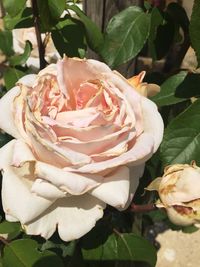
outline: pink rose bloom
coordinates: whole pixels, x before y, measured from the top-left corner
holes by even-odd
[[[131,201],[143,172],[145,163],[157,149],[163,137],[163,122],[155,104],[151,101],[137,93],[127,80],[104,64],[98,61],[74,58],[65,58],[41,70],[38,75],[27,75],[18,81],[16,87],[12,88],[0,101],[0,127],[15,138],[0,149],[0,168],[3,174],[2,197],[6,219],[10,221],[20,221],[27,234],[38,235],[48,238],[58,229],[58,233],[63,240],[67,241],[79,238],[88,232],[103,215],[103,210],[107,204],[119,209],[126,209]]]

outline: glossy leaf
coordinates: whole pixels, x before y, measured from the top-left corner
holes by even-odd
[[[156,262],[156,251],[154,247],[145,239],[136,235],[124,233],[125,234],[113,233],[108,238],[105,243],[98,247],[97,248],[89,249],[83,247],[82,252],[83,256],[85,260],[106,260],[137,261],[141,261],[146,262],[150,264],[150,266],[155,266]]]
[[[189,30],[190,34],[190,38],[193,49],[194,48],[196,55],[198,63],[198,66],[200,66],[200,36],[199,32],[200,26],[200,4],[199,0],[194,0],[193,10],[192,12],[190,24]]]
[[[53,19],[57,19],[56,20],[60,18],[61,15],[65,9],[65,7],[66,1],[64,0],[48,0],[48,4],[50,13]]]
[[[85,32],[84,27],[80,21],[72,18],[66,17],[66,18],[62,20],[56,25],[55,30],[52,31],[52,38],[55,46],[61,56],[66,55],[72,57],[81,57],[85,55],[80,55],[81,49],[84,51],[86,50],[85,39]]]
[[[4,18],[4,25],[6,29],[11,30],[15,28],[26,28],[33,27],[34,25],[33,21],[32,8],[25,8],[21,10],[21,11],[17,16],[13,17],[11,17],[8,13]]]
[[[175,93],[177,88],[184,80],[187,74],[186,70],[172,76],[165,81],[161,86],[161,88],[160,93],[159,93],[150,99],[153,101],[160,107],[169,105],[181,102],[185,100],[184,98],[179,98],[175,96]]]
[[[21,228],[20,223],[14,222],[13,222],[4,221],[0,223],[0,234],[6,234],[8,235],[7,239],[10,240],[16,237],[20,234],[21,230]]]
[[[11,139],[12,141],[12,137],[9,135],[5,133],[1,132],[0,133],[0,148],[10,141]]]
[[[40,17],[40,30],[43,32],[47,32],[51,31],[53,27],[57,24],[59,19],[61,15],[65,9],[65,0],[56,0],[58,1],[50,0],[37,0],[37,4]]]
[[[13,53],[13,43],[12,34],[11,32],[6,30],[7,31],[0,31],[0,50],[7,56],[11,56]]]
[[[62,256],[64,257],[69,256],[73,256],[76,246],[76,240],[70,242],[66,244],[67,243],[62,242],[62,241],[58,243],[59,242],[54,242],[50,240],[48,240],[42,245],[41,250],[41,251],[54,249],[58,249],[62,251]]]
[[[177,97],[186,98],[195,97],[199,97],[200,95],[200,74],[196,73],[188,73],[182,83],[180,83],[176,89],[175,96]]]
[[[140,52],[144,45],[148,37],[150,29],[150,15],[145,13],[138,7],[133,6],[124,10],[115,16],[110,20],[108,25],[106,29],[105,42],[101,52],[101,54],[104,60],[109,66],[113,68],[123,63],[124,63],[133,58]]]
[[[16,55],[9,58],[10,65],[13,66],[20,65],[24,65],[30,56],[32,49],[32,43],[31,45],[30,41],[26,41],[25,50],[24,48],[24,53],[20,55]]]
[[[54,254],[55,253],[49,251],[41,252],[38,249],[38,245],[36,241],[29,239],[22,239],[20,240],[16,240],[12,242],[5,246],[3,256],[3,266],[8,267],[45,267],[63,267],[63,265],[61,259]]]
[[[3,4],[6,11],[10,16],[14,17],[19,13],[20,13],[23,8],[24,8],[26,1],[27,0],[17,0],[17,2],[16,4],[16,0],[3,0]]]
[[[94,22],[87,17],[84,13],[78,6],[74,5],[67,5],[67,8],[73,10],[77,15],[80,19],[81,21],[84,25],[86,33],[87,42],[90,48],[96,52],[99,52],[102,46],[103,42],[103,36],[100,30]]]
[[[15,84],[21,77],[25,75],[22,71],[15,68],[11,68],[11,67],[7,69],[4,74],[4,79],[7,90],[8,90],[15,86]]]
[[[182,113],[175,118],[168,126],[165,132],[162,144],[161,145],[161,153],[163,164],[166,165],[178,163],[183,163],[181,164],[187,163],[189,164],[192,160],[196,161],[198,166],[200,163],[200,157],[199,159],[200,151],[200,122],[199,124],[200,118],[200,100],[197,100],[192,104]]]

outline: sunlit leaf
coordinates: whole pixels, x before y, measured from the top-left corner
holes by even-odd
[[[38,245],[36,241],[29,239],[23,239],[19,240],[16,240],[12,242],[5,246],[3,256],[3,266],[8,267],[56,267],[63,267],[63,264],[61,260],[55,253],[48,251],[40,252],[38,249]]]
[[[177,103],[181,102],[185,100],[184,98],[179,98],[175,96],[176,90],[179,85],[183,82],[187,74],[187,72],[185,71],[183,71],[179,73],[175,75],[174,75],[169,78],[162,84],[160,89],[161,89],[159,93],[150,99],[152,100],[160,107]]]
[[[22,71],[15,68],[10,67],[5,71],[4,75],[4,79],[7,90],[11,89],[20,78],[25,75]]]
[[[7,31],[0,31],[0,50],[7,56],[11,56],[13,53],[13,43],[12,34],[11,32],[6,30]]]
[[[192,104],[183,112],[174,119],[168,126],[165,132],[162,144],[161,145],[161,153],[163,164],[166,165],[178,163],[184,164],[185,163],[191,163],[194,159],[200,165],[200,157],[199,159],[200,151],[200,122],[199,124],[200,118],[200,100],[197,100]]]
[[[191,43],[193,48],[194,48],[196,55],[198,63],[198,66],[200,66],[200,36],[199,32],[200,26],[200,1],[198,0],[194,0],[194,3],[191,18],[189,30],[190,34]]]
[[[14,17],[19,13],[20,13],[23,8],[24,8],[26,1],[27,0],[17,0],[17,2],[16,4],[16,0],[3,0],[3,4],[5,9],[10,16]]]
[[[14,222],[13,222],[4,221],[0,223],[0,234],[8,234],[8,238],[6,239],[10,239],[9,240],[14,238],[18,236],[19,235],[21,231],[21,227],[20,223]]]
[[[31,45],[30,41],[26,41],[25,50],[24,48],[24,53],[20,55],[15,55],[9,58],[9,61],[11,66],[22,65],[26,63],[26,62],[30,56],[32,49],[32,43]]]
[[[89,47],[96,52],[99,52],[102,46],[103,42],[103,36],[100,30],[94,22],[90,20],[91,19],[84,14],[84,13],[78,6],[74,5],[67,5],[67,8],[73,10],[77,15],[85,26],[86,36]]]
[[[148,37],[150,29],[150,15],[143,12],[140,8],[132,6],[124,10],[115,16],[110,20],[108,25],[106,29],[105,42],[103,47],[101,51],[101,54],[104,60],[109,66],[113,68],[123,63],[124,63],[133,58],[140,52],[144,45]]]

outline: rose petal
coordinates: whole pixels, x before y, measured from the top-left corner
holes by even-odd
[[[107,72],[111,72],[110,68],[105,64],[101,62],[94,60],[82,60],[78,58],[70,58],[64,57],[64,59],[58,61],[57,66],[58,74],[57,78],[59,83],[60,88],[64,95],[73,102],[75,107],[75,100],[73,95],[73,91],[74,89],[78,89],[80,84],[82,81],[99,79],[102,78],[101,72],[102,73]]]
[[[58,226],[58,232],[61,238],[65,241],[70,241],[79,238],[84,235],[92,229],[95,225],[97,220],[99,220],[103,215],[103,208],[105,207],[104,203],[93,197],[87,194],[80,196],[65,198],[58,200],[46,211],[38,218],[30,223],[23,226],[27,234],[36,235],[40,235],[47,239],[54,233]]]
[[[195,169],[189,166],[184,169],[184,170],[180,171],[180,175],[176,184],[174,187],[172,192],[168,192],[167,194],[160,194],[163,203],[169,205],[180,205],[184,202],[188,202],[200,198],[200,173],[199,169]],[[164,186],[165,182],[167,187],[167,181],[169,178],[169,176],[167,176],[162,179],[159,190],[160,192]]]
[[[142,100],[142,106],[144,125],[144,132],[150,134],[154,139],[154,152],[157,150],[162,140],[163,136],[164,126],[162,118],[157,109],[157,107],[153,102],[148,99],[143,97]]]
[[[118,168],[113,172],[110,175],[106,176],[102,184],[95,188],[95,189],[91,190],[91,194],[104,202],[114,207],[119,208],[124,208],[124,207],[127,202],[129,195],[129,188],[130,184],[129,179],[129,170],[127,167],[123,166]]]
[[[13,116],[13,112],[12,110],[13,104],[12,104],[14,99],[20,92],[20,88],[18,85],[7,92],[0,100],[0,115],[1,113],[0,120],[0,128],[2,129],[9,134],[16,138],[20,138],[20,135],[15,124]]]
[[[57,187],[50,183],[41,179],[36,179],[36,180],[33,184],[32,189],[31,187],[31,192],[34,193],[39,196],[47,199],[53,201],[56,199],[65,197],[67,193],[60,190]]]
[[[142,165],[131,167],[130,168],[130,184],[129,197],[127,202],[124,208],[123,208],[124,210],[128,208],[128,207],[131,203],[137,189],[139,184],[139,180],[142,176],[144,171],[145,165],[146,164],[142,164]]]
[[[7,144],[2,148],[0,150],[0,167],[3,171],[2,194],[2,202],[5,213],[12,216],[16,218],[23,223],[27,222],[34,219],[47,209],[53,202],[40,197],[34,195],[30,191],[32,184],[31,180],[26,179],[18,175],[17,170],[21,168],[10,167],[12,160],[13,151],[13,147],[15,143],[15,140],[13,140]]]
[[[34,161],[36,160],[31,150],[25,142],[22,142],[24,141],[19,139],[14,143],[13,150],[13,154],[12,165],[16,166],[14,167],[19,167],[23,165],[25,162],[29,161]]]
[[[130,150],[123,154],[115,158],[100,162],[88,164],[77,169],[78,172],[89,173],[97,173],[102,171],[105,170],[111,169],[118,166],[123,165],[130,163],[131,163],[132,166],[136,166],[141,164],[145,162],[151,157],[153,153],[154,141],[152,136],[148,134],[145,133],[143,134],[137,138],[137,142],[135,144]],[[63,169],[70,171],[74,171],[71,167],[67,167]]]
[[[73,195],[80,195],[97,186],[102,182],[103,178],[101,175],[83,174],[69,172],[51,165],[43,163],[44,162],[37,162],[35,167],[36,169],[35,171],[37,176],[51,183],[62,190],[69,193]]]

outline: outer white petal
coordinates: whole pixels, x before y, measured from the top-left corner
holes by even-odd
[[[9,134],[16,138],[20,138],[20,135],[16,127],[14,122],[13,115],[12,107],[14,98],[20,93],[20,88],[18,85],[10,90],[0,99],[0,128],[2,129]]]
[[[65,241],[70,241],[79,238],[84,235],[92,229],[95,225],[97,220],[99,220],[103,215],[103,209],[105,206],[105,204],[93,197],[87,194],[84,195],[73,197],[59,199],[45,212],[39,217],[33,221],[23,226],[27,234],[40,235],[47,239],[54,233],[57,226],[60,237]]]
[[[67,193],[60,190],[55,186],[52,184],[48,182],[38,178],[34,183],[31,189],[31,192],[36,193],[36,195],[40,196],[49,200],[54,201],[56,199],[65,197],[67,194]]]
[[[24,76],[18,80],[17,84],[22,84],[28,87],[32,87],[34,85],[37,75],[35,74],[29,74]]]
[[[104,182],[99,186],[92,190],[91,191],[91,195],[92,195],[100,199],[106,203],[114,207],[119,208],[124,208],[124,207],[127,202],[129,195],[129,188],[130,184],[129,177],[129,171],[128,167],[124,166],[118,168],[113,172],[109,175],[105,177]]]
[[[130,184],[129,197],[127,202],[124,208],[122,209],[127,209],[128,207],[131,203],[135,193],[137,189],[139,184],[139,180],[142,176],[144,171],[145,164],[140,164],[142,165],[130,167]]]
[[[2,194],[2,200],[3,208],[6,214],[11,216],[17,219],[21,222],[24,223],[34,219],[47,209],[52,203],[52,201],[47,200],[43,198],[36,196],[29,191],[32,185],[32,181],[24,178],[19,175],[18,168],[12,167],[10,165],[12,161],[13,151],[13,147],[16,141],[13,140],[7,144],[2,148],[0,150],[0,167],[3,171]]]
[[[162,140],[163,136],[164,126],[162,118],[160,114],[157,109],[157,106],[150,100],[144,97],[142,99],[143,121],[144,119],[144,132],[145,132],[151,135],[154,139],[154,152],[157,150]]]
[[[17,167],[21,166],[26,162],[36,161],[36,160],[31,150],[27,144],[22,140],[19,139],[15,141],[13,148],[13,153],[11,165],[15,165],[13,166]]]
[[[67,192],[73,195],[77,195],[82,194],[93,188],[97,186],[102,182],[103,178],[101,175],[84,174],[69,172],[51,165],[41,162],[37,162],[35,167],[36,169],[35,170],[37,177],[42,178],[42,179],[47,181],[59,188],[65,192]]]

